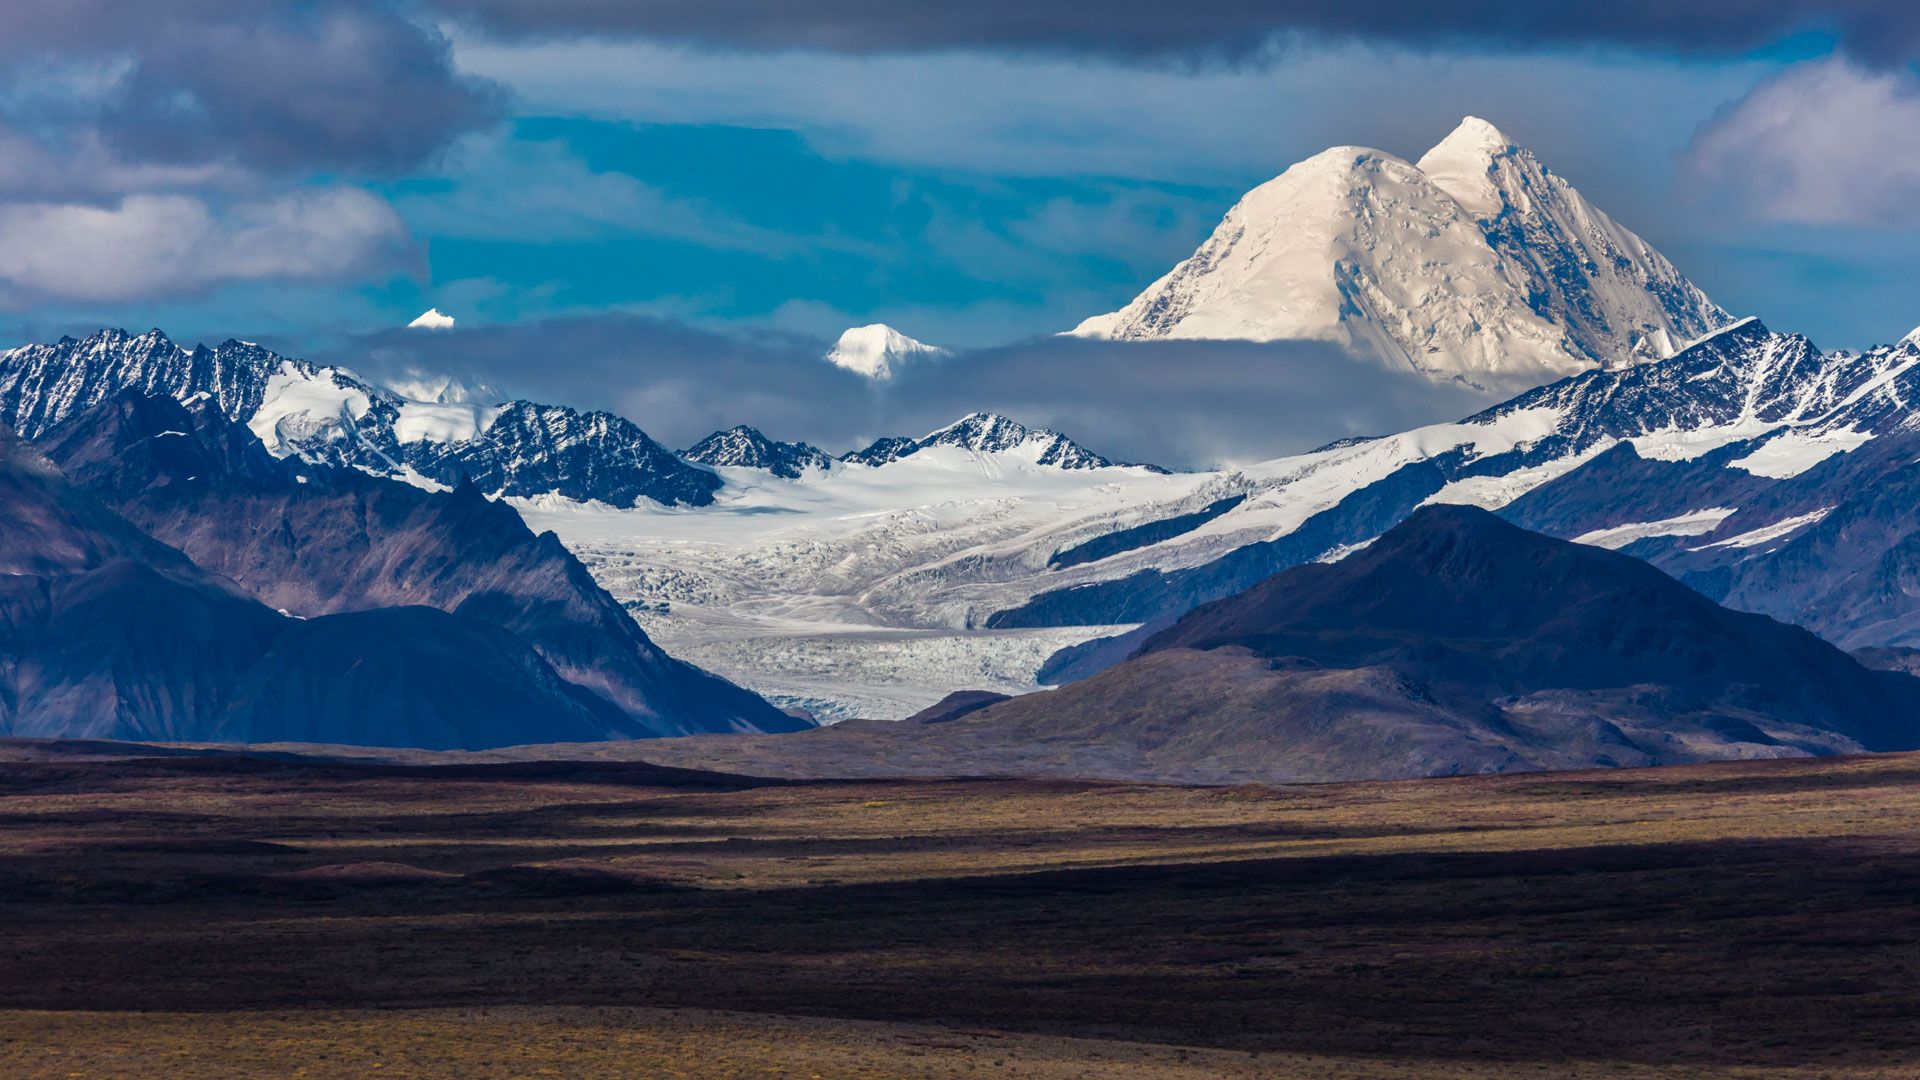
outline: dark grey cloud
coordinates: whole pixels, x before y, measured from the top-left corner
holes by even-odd
[[[620,412],[669,445],[683,447],[720,428],[746,422],[777,438],[808,441],[838,453],[881,435],[920,435],[974,409],[1001,412],[1031,425],[1051,426],[1109,456],[1181,467],[1272,457],[1354,435],[1386,433],[1466,415],[1488,403],[1484,395],[1389,370],[1316,343],[1257,344],[1224,342],[1119,343],[1053,337],[958,355],[944,362],[910,367],[889,383],[879,385],[821,361],[825,344],[792,336],[720,336],[672,322],[624,316],[598,316],[530,324],[438,332],[390,331],[364,339],[325,358],[382,378],[418,370],[489,382],[507,394]]]
[[[1730,52],[1766,45],[1802,31],[1831,33],[1855,55],[1884,60],[1912,57],[1920,43],[1920,6],[1906,0],[1618,0],[1602,3],[1525,0],[1375,0],[1198,0],[1186,4],[1157,0],[971,0],[965,3],[903,4],[885,0],[431,0],[434,7],[496,33],[511,35],[635,35],[759,49],[800,47],[853,52],[882,52],[956,48],[1013,48],[1139,56],[1249,56],[1283,34],[1362,38],[1418,45],[1569,46],[1610,45],[1694,53]]]
[[[398,173],[430,160],[459,135],[496,120],[502,107],[498,89],[455,71],[449,44],[436,30],[403,16],[392,3],[375,0],[259,3],[246,0],[151,0],[132,6],[121,0],[9,0],[0,6],[0,61],[40,65],[49,72],[90,66],[109,74],[98,87],[79,77],[75,96],[34,95],[16,122],[41,130],[67,128],[98,138],[128,160],[174,164],[224,162],[266,172],[332,171]]]

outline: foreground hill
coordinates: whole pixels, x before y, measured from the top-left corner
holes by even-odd
[[[1829,754],[1920,747],[1920,679],[1869,669],[1805,630],[1721,607],[1638,559],[1521,530],[1475,508],[1438,506],[1421,510],[1372,545],[1340,562],[1296,567],[1234,597],[1198,609],[1147,642],[1138,655],[1100,674],[1051,692],[1024,695],[939,724],[842,726],[785,740],[688,749],[683,758],[784,775],[1047,774],[1209,781],[1328,781]]]

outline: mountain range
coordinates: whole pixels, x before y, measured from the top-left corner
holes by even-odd
[[[722,482],[709,471],[689,464],[623,417],[521,400],[497,404],[410,399],[344,369],[283,357],[252,343],[233,341],[185,350],[156,329],[137,336],[109,328],[90,335],[0,352],[0,422],[30,441],[124,389],[185,399],[204,394],[224,413],[250,428],[275,455],[361,469],[378,475],[422,478],[448,487],[467,478],[492,493],[514,496],[555,495],[628,507],[643,499],[667,505],[709,504]]]

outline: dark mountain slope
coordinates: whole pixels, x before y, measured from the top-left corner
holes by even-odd
[[[308,621],[279,614],[136,528],[88,494],[71,486],[53,465],[11,434],[0,432],[0,607],[0,732],[18,736],[204,741],[238,738],[279,741],[296,738],[435,748],[479,748],[510,743],[633,737],[640,730],[615,708],[565,681],[543,659],[504,631],[469,618],[432,612],[378,617],[332,616]],[[449,680],[486,692],[450,696]]]
[[[395,607],[296,621],[244,675],[223,712],[216,738],[236,742],[300,742],[445,747],[509,745],[528,741],[527,718],[547,715],[566,741],[595,740],[632,723],[605,699],[565,680],[526,643],[495,625],[422,607]]]
[[[1200,608],[1146,644],[1143,651],[1240,647],[1266,659],[1298,659],[1324,667],[1387,666],[1456,697],[1486,700],[1550,690],[1601,691],[1644,685],[1660,686],[1707,709],[1724,709],[1838,732],[1871,749],[1908,748],[1920,730],[1920,685],[1882,678],[1809,632],[1762,616],[1727,610],[1637,559],[1528,532],[1472,507],[1431,507],[1421,510],[1369,548],[1339,563],[1299,567],[1230,599]]]
[[[510,506],[484,498],[470,483],[444,494],[353,471],[284,465],[278,470],[253,468],[260,446],[250,431],[207,404],[185,406],[169,399],[122,394],[50,432],[44,443],[53,456],[140,526],[185,551],[199,564],[235,580],[272,608],[307,617],[418,604],[490,623],[522,638],[569,680],[602,693],[630,717],[638,734],[665,735],[723,731],[784,731],[806,726],[752,693],[664,654],[553,534],[534,535]],[[227,461],[243,467],[219,472]]]

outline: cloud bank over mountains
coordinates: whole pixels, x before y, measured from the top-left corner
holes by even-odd
[[[923,360],[881,382],[823,361],[827,342],[793,335],[716,333],[668,320],[612,315],[439,332],[382,331],[314,359],[343,365],[380,380],[415,371],[445,371],[498,387],[505,393],[627,414],[667,445],[686,447],[715,430],[746,423],[777,439],[812,443],[835,453],[855,448],[883,435],[920,435],[975,410],[1001,412],[1030,425],[1053,427],[1107,457],[1182,467],[1259,460],[1353,436],[1379,434],[1464,415],[1493,400],[1488,395],[1356,360],[1333,346],[1319,343],[1167,342],[1133,343],[1050,337]]]

